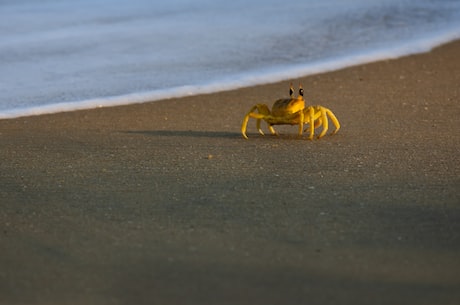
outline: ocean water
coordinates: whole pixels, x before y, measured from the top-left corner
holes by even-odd
[[[212,92],[277,81],[410,54],[428,51],[436,46],[460,38],[460,0],[231,0],[175,0],[161,1],[139,0],[0,0],[0,119],[79,109],[152,101],[165,98]]]

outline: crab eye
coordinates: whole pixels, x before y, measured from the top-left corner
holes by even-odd
[[[289,90],[289,95],[292,96],[294,92],[294,90],[292,86],[291,86]]]
[[[302,96],[304,95],[304,91],[303,88],[300,88],[299,91],[299,95]]]

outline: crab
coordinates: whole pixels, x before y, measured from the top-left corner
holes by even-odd
[[[247,139],[246,131],[249,118],[255,118],[258,132],[262,135],[264,135],[260,125],[263,119],[268,125],[269,132],[274,135],[279,135],[272,126],[277,125],[298,125],[298,132],[301,137],[303,132],[309,130],[309,139],[312,140],[314,136],[314,130],[322,125],[322,130],[318,138],[319,139],[325,135],[329,126],[328,118],[330,118],[336,129],[331,133],[334,134],[340,130],[340,124],[338,120],[331,110],[325,107],[319,105],[313,106],[305,106],[305,101],[303,96],[304,92],[302,86],[299,84],[299,96],[293,97],[294,90],[291,83],[289,91],[290,98],[280,99],[274,102],[271,111],[266,104],[257,104],[251,108],[244,118],[242,123],[241,130],[243,137]],[[308,124],[310,126],[304,129],[304,125]]]

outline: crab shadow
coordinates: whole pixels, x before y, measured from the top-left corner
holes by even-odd
[[[242,138],[241,133],[234,132],[216,131],[206,131],[184,130],[132,130],[128,131],[121,131],[122,133],[129,134],[135,134],[147,136],[151,136],[174,137],[184,137],[205,138],[224,138],[229,139]]]
[[[215,131],[208,131],[186,130],[127,130],[123,131],[118,131],[121,133],[135,135],[139,135],[157,137],[178,137],[201,138],[228,139],[233,139],[244,140],[241,133],[237,132]],[[296,134],[288,134],[290,133],[277,135],[266,134],[264,137],[257,133],[247,133],[251,141],[277,141],[284,140],[293,141],[291,140],[310,141],[304,136],[300,136]]]

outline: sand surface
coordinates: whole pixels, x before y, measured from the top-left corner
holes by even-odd
[[[289,81],[226,92],[142,104],[0,121],[0,304],[423,304],[460,304],[460,45],[458,41],[436,49],[431,53],[406,57],[293,80],[303,84],[308,102],[323,105],[333,110],[343,126],[338,134],[311,141],[297,136],[295,125],[277,128],[281,136],[259,136],[251,119],[248,129],[249,140],[244,140],[239,132],[242,118],[252,105],[262,102],[270,104],[278,98],[287,96]]]

